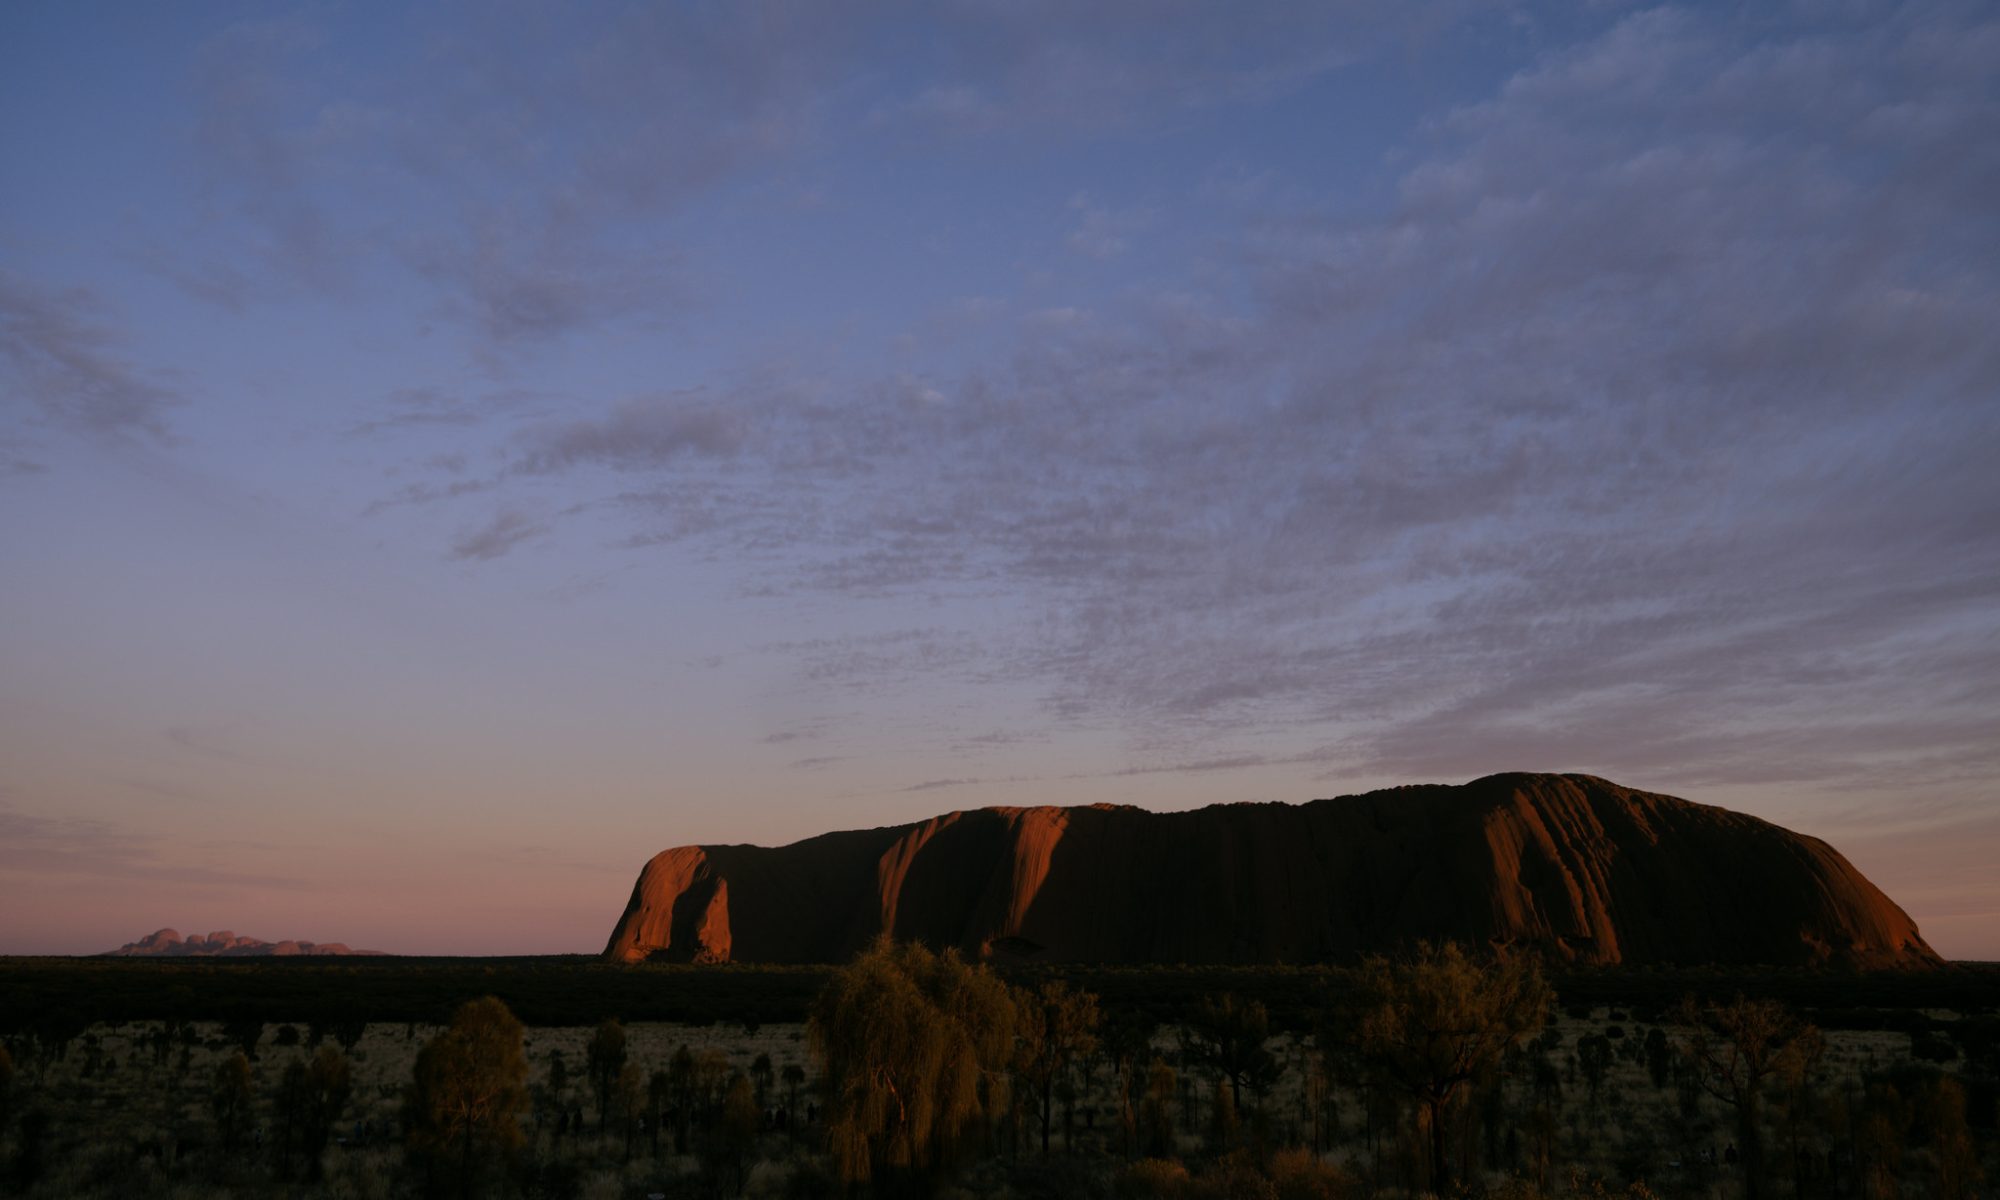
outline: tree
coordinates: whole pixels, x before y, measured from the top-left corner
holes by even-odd
[[[746,1176],[746,1165],[754,1148],[761,1115],[755,1099],[753,1086],[745,1076],[737,1073],[727,1086],[721,1108],[721,1117],[714,1135],[708,1139],[704,1156],[713,1170],[729,1172],[732,1194],[741,1194]]]
[[[411,1149],[432,1163],[457,1158],[461,1196],[470,1196],[480,1155],[510,1152],[523,1141],[519,1118],[526,1106],[528,1065],[523,1048],[523,1027],[502,1001],[490,996],[463,1004],[445,1030],[425,1044],[417,1057],[413,1083],[407,1097]]]
[[[1158,1159],[1172,1158],[1177,1153],[1174,1108],[1179,1088],[1176,1073],[1170,1065],[1158,1058],[1154,1058],[1148,1071],[1140,1109],[1139,1122],[1145,1153],[1148,1157]]]
[[[1217,998],[1204,998],[1197,1008],[1184,1037],[1186,1053],[1230,1085],[1232,1108],[1240,1112],[1243,1088],[1249,1087],[1256,1096],[1275,1078],[1279,1066],[1264,1044],[1269,1035],[1268,1013],[1262,1003],[1241,1001],[1227,993]]]
[[[1099,1020],[1098,999],[1093,993],[1073,991],[1062,981],[1049,981],[1033,992],[1019,992],[1015,997],[1019,1043],[1016,1072],[1027,1091],[1039,1121],[1042,1154],[1047,1156],[1057,1090],[1078,1061],[1096,1051]]]
[[[1671,1080],[1673,1061],[1673,1051],[1671,1043],[1660,1028],[1655,1027],[1648,1031],[1644,1044],[1645,1063],[1655,1088],[1664,1089]]]
[[[647,1082],[646,1094],[651,1155],[657,1159],[659,1152],[659,1134],[664,1111],[668,1105],[672,1087],[670,1078],[665,1070],[656,1069],[650,1075]]]
[[[1101,1040],[1117,1074],[1119,1094],[1119,1115],[1124,1155],[1129,1158],[1136,1153],[1140,1099],[1147,1071],[1154,1057],[1152,1040],[1156,1027],[1155,1019],[1143,1012],[1128,1011],[1105,1021]]]
[[[1576,1049],[1579,1068],[1585,1079],[1592,1104],[1596,1105],[1612,1059],[1612,1042],[1602,1034],[1592,1034],[1579,1039]]]
[[[624,1136],[624,1158],[630,1162],[636,1125],[646,1098],[647,1080],[638,1066],[628,1064],[621,1069],[613,1090],[613,1105],[620,1115]]]
[[[798,1100],[801,1089],[806,1081],[806,1073],[801,1065],[795,1062],[789,1062],[782,1068],[781,1077],[785,1090],[785,1124],[788,1131],[796,1130]]]
[[[219,1063],[213,1077],[210,1100],[220,1139],[225,1149],[234,1149],[236,1141],[249,1117],[252,1103],[252,1075],[248,1057],[240,1051]]]
[[[986,968],[965,963],[952,949],[937,956],[918,943],[897,944],[885,936],[834,975],[814,1003],[808,1025],[810,1043],[827,1079],[827,1144],[840,1178],[850,1182],[941,1173],[964,1147],[986,1132],[1008,1105],[1007,1069],[1014,1056],[1016,1013],[1008,986]]]
[[[289,1177],[292,1151],[305,1120],[306,1094],[306,1066],[303,1060],[293,1059],[282,1071],[274,1105],[278,1119],[277,1143],[279,1150],[279,1172],[281,1177]]]
[[[309,1178],[317,1178],[322,1171],[322,1156],[352,1092],[352,1071],[347,1057],[333,1046],[321,1045],[305,1070],[303,1139]]]
[[[1224,1086],[1224,1079],[1218,1075],[1214,1082],[1209,1111],[1210,1116],[1208,1138],[1210,1150],[1218,1154],[1227,1151],[1234,1142],[1239,1123],[1232,1090]]]
[[[1925,1123],[1931,1131],[1936,1195],[1942,1200],[1968,1200],[1978,1193],[1982,1178],[1977,1151],[1966,1120],[1966,1097],[1963,1084],[1948,1075],[1940,1075],[1932,1081],[1925,1097]]]
[[[12,1086],[16,1070],[12,1056],[4,1045],[0,1045],[0,1133],[6,1129],[11,1112]]]
[[[616,1019],[606,1018],[597,1028],[588,1044],[586,1070],[597,1101],[600,1134],[604,1131],[611,1098],[627,1058],[627,1037],[623,1026]]]
[[[366,1032],[367,1024],[364,1020],[354,1019],[343,1019],[332,1023],[331,1031],[334,1038],[344,1052],[351,1055]]]
[[[256,1058],[258,1045],[263,1031],[263,1023],[260,1019],[246,1018],[238,1018],[223,1023],[223,1034],[226,1039],[239,1045],[247,1058]]]
[[[775,1067],[768,1052],[760,1052],[753,1061],[749,1073],[753,1086],[756,1106],[761,1110],[769,1109],[770,1092],[775,1078]]]
[[[696,1069],[694,1057],[686,1043],[681,1043],[669,1060],[668,1075],[673,1094],[675,1111],[675,1154],[687,1153],[689,1128],[694,1097]]]
[[[1490,964],[1478,963],[1453,942],[1437,946],[1423,942],[1413,955],[1401,958],[1371,957],[1359,968],[1344,1024],[1358,1060],[1373,1081],[1412,1102],[1418,1144],[1427,1151],[1430,1190],[1443,1196],[1451,1190],[1451,1169],[1447,1118],[1466,1085],[1498,1061],[1505,1051],[1542,1027],[1553,996],[1533,959],[1517,958]]]
[[[1773,1080],[1794,1077],[1811,1069],[1824,1049],[1818,1029],[1802,1022],[1777,1000],[1748,1000],[1740,995],[1728,1005],[1698,1006],[1691,997],[1681,1004],[1677,1018],[1684,1027],[1681,1055],[1701,1088],[1733,1108],[1737,1125],[1737,1144],[1747,1200],[1760,1200],[1765,1191],[1761,1107],[1764,1089]]]

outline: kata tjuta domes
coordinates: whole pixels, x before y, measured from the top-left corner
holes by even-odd
[[[1174,813],[1119,806],[992,808],[950,813],[917,824],[826,834],[782,847],[686,846],[661,852],[645,866],[604,952],[610,960],[841,962],[883,930],[989,958],[1112,963],[1299,963],[1338,961],[1427,939],[1540,948],[1560,960],[1587,963],[1839,964],[1867,968],[1918,966],[1939,962],[1908,916],[1828,844],[1748,815],[1579,775],[1502,774],[1458,786],[1417,785],[1301,804],[1230,804]]]

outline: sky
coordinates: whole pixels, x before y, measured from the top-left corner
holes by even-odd
[[[771,843],[987,805],[1289,801],[1515,770],[1575,771],[1750,812],[1834,843],[1951,957],[2000,954],[2000,14],[1986,3],[1780,3],[1746,6],[1101,2],[432,4],[23,3],[0,6],[0,953],[97,953],[166,925],[429,954],[596,952],[650,854],[684,843]]]

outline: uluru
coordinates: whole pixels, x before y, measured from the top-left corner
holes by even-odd
[[[819,963],[845,960],[882,931],[987,959],[1118,964],[1237,964],[1342,962],[1427,939],[1536,950],[1566,963],[1827,965],[1868,969],[1929,966],[1940,961],[1908,915],[1827,843],[1737,811],[1632,789],[1590,775],[1493,774],[1463,785],[1414,785],[1298,804],[1242,803],[1163,813],[1128,806],[980,808],[906,825],[825,834],[785,846],[716,845],[669,848],[646,863],[604,951],[610,961]]]

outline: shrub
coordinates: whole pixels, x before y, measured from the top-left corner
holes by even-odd
[[[1180,1161],[1172,1159],[1149,1158],[1132,1163],[1114,1179],[1114,1194],[1122,1200],[1177,1200],[1186,1192],[1191,1181],[1187,1169]]]
[[[1273,1159],[1269,1172],[1278,1200],[1344,1200],[1359,1193],[1357,1182],[1340,1168],[1322,1160],[1303,1147],[1279,1152]]]

